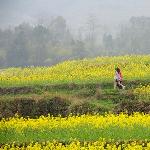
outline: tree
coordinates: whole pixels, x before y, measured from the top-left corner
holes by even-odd
[[[27,66],[28,64],[28,59],[29,55],[28,48],[28,42],[27,44],[28,40],[27,40],[28,38],[26,32],[26,28],[27,26],[23,24],[15,28],[15,30],[12,42],[10,45],[6,55],[7,62],[7,66]]]
[[[30,58],[30,63],[33,65],[37,65],[39,66],[44,64],[44,62],[48,57],[47,48],[47,44],[49,40],[50,37],[48,29],[42,25],[36,25],[38,26],[34,27],[32,35],[32,46],[33,44],[32,50],[32,54]]]
[[[111,50],[113,49],[113,42],[112,35],[111,34],[107,34],[105,33],[103,37],[103,44],[105,49],[110,51]]]
[[[146,17],[132,17],[127,25],[121,26],[120,32],[119,33],[114,41],[115,41],[115,48],[119,50],[119,49],[123,51],[123,52],[127,54],[142,54],[149,53],[150,47],[150,18]],[[120,52],[121,54],[121,51]]]
[[[56,44],[60,44],[64,42],[66,35],[67,33],[68,35],[68,28],[67,30],[66,20],[61,16],[59,16],[57,17],[51,21],[50,25],[49,26],[49,30],[51,34],[51,38],[53,43]]]

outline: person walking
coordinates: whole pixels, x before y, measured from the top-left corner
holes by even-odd
[[[122,83],[123,78],[122,75],[120,68],[116,67],[115,69],[115,73],[114,80],[115,78],[114,85],[114,89],[118,88],[119,89],[125,89],[125,87]]]

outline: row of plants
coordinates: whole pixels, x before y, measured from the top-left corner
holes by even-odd
[[[106,140],[113,139],[117,141],[121,139],[124,140],[146,140],[144,139],[150,140],[150,115],[148,114],[135,113],[130,116],[124,113],[117,115],[112,114],[98,115],[81,115],[75,116],[71,115],[67,117],[62,117],[60,116],[56,117],[48,115],[47,117],[41,115],[39,118],[35,119],[19,117],[15,117],[7,119],[2,119],[0,122],[0,143],[4,144],[9,143],[16,142],[18,143],[42,141],[51,141],[55,140],[67,142],[71,140],[76,139],[80,141],[95,141],[101,138],[105,138]]]
[[[25,118],[17,116],[12,118],[2,119],[0,122],[0,149],[24,150],[25,149],[40,149],[38,150],[47,149],[65,149],[63,150],[80,149],[86,150],[88,149],[92,150],[101,149],[110,149],[119,150],[124,149],[126,150],[131,149],[146,150],[150,149],[150,114],[135,113],[129,116],[129,115],[122,113],[118,115],[110,114],[101,115],[97,114],[93,115],[81,115],[75,116],[70,114],[68,117],[62,117],[60,116],[56,117],[48,115],[47,117],[41,115],[38,119]]]
[[[121,68],[123,75],[125,80],[137,80],[142,78],[143,79],[149,79],[150,75],[150,55],[134,55],[133,56],[129,56],[107,57],[99,57],[91,59],[87,59],[70,61],[66,61],[64,62],[51,67],[35,67],[15,68],[11,68],[0,70],[0,86],[15,86],[36,85],[45,85],[54,84],[75,83],[97,83],[104,82],[113,81],[114,71],[114,67],[117,66]]]
[[[56,141],[50,142],[49,141],[45,142],[46,141],[40,142],[32,142],[28,144],[21,144],[21,145],[14,142],[13,144],[9,144],[3,145],[2,144],[1,149],[8,150],[6,149],[13,150],[46,150],[149,150],[150,148],[150,142],[146,140],[144,141],[122,141],[114,142],[113,140],[107,141],[104,139],[100,139],[100,140],[93,142],[82,142],[75,140],[66,144],[66,143]]]

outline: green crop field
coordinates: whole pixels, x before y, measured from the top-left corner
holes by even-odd
[[[11,68],[0,70],[0,149],[73,149],[150,149],[150,114],[149,116],[150,108],[150,55],[144,56],[136,56],[101,57],[96,58],[72,61],[66,61],[55,66],[49,67],[39,67]],[[126,86],[125,89],[114,89],[114,67],[116,66],[120,67],[123,75],[123,84]]]

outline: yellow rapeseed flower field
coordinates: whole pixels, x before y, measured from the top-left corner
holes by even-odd
[[[150,97],[150,85],[147,85],[143,86],[141,85],[135,89],[134,92],[135,94],[142,95],[149,95]]]
[[[79,60],[67,61],[64,62],[51,67],[37,67],[15,68],[11,68],[0,70],[0,86],[10,86],[31,85],[38,84],[42,85],[49,84],[74,83],[94,83],[99,82],[112,81],[113,80],[114,72],[114,66],[118,66],[121,68],[124,78],[124,79],[128,80],[139,79],[149,79],[150,77],[150,55],[132,55],[134,56],[103,57],[98,57],[96,58]]]
[[[51,130],[53,134],[54,130],[51,129],[58,129],[56,130],[63,129],[76,128],[77,126],[86,125],[91,125],[91,131],[93,130],[92,127],[104,130],[107,130],[109,126],[114,127],[116,126],[122,128],[126,129],[127,128],[131,130],[133,129],[134,130],[135,125],[141,127],[145,127],[141,130],[144,130],[144,128],[150,128],[150,114],[133,113],[135,114],[129,116],[126,114],[122,114],[116,115],[112,114],[98,115],[89,115],[73,116],[71,115],[65,118],[60,117],[62,116],[57,117],[49,116],[46,117],[42,116],[36,119],[32,119],[28,118],[28,119],[16,117],[7,119],[2,119],[0,122],[0,130],[1,132],[5,131],[6,132],[10,130],[8,129],[12,129],[14,135],[15,131],[17,133],[22,133],[23,130],[28,129],[33,130],[33,134],[38,131],[34,130],[37,129],[42,131],[43,130]],[[40,150],[49,150],[47,149],[56,150],[95,150],[100,149],[105,150],[103,149],[112,150],[119,150],[123,149],[128,150],[149,150],[150,148],[150,142],[149,142],[145,139],[142,140],[144,141],[129,141],[123,142],[120,138],[120,142],[114,141],[111,139],[108,141],[102,138],[100,140],[94,141],[79,141],[74,139],[70,141],[71,142],[65,144],[60,142],[55,141],[55,139],[52,141],[47,141],[40,142],[32,141],[28,144],[22,143],[21,146],[17,146],[17,144],[14,140],[14,142],[10,144],[2,144],[0,148],[0,149],[23,150],[27,149],[28,150],[33,150],[31,149]],[[27,138],[28,134],[24,136]],[[84,133],[79,133],[82,134]]]
[[[14,117],[0,120],[0,149],[10,149],[14,150],[35,149],[40,150],[44,149],[46,150],[50,149],[55,150],[87,150],[108,149],[119,150],[123,149],[128,150],[150,150],[150,142],[142,138],[145,137],[149,139],[150,123],[150,114],[135,113],[131,116],[122,113],[117,115],[113,114],[98,115],[91,115],[69,116],[64,118],[60,116],[56,117],[50,116],[42,116],[36,119],[26,118],[16,116]],[[150,79],[150,55],[141,55],[136,56],[135,55],[131,56],[105,57],[100,57],[89,59],[66,61],[51,67],[34,67],[16,68],[0,69],[0,86],[14,86],[37,85],[62,84],[65,83],[92,83],[114,81],[114,66],[120,67],[125,80],[143,80]],[[74,139],[70,139],[70,143],[66,143],[46,140],[48,138],[50,133],[52,137],[54,133],[57,134],[53,137],[58,137],[59,132],[62,132],[66,137],[68,136],[64,134],[71,132],[73,129],[73,132],[69,135],[73,137],[75,132],[78,136],[84,134],[89,136],[88,132],[90,132],[90,137],[95,137],[98,135],[101,139],[101,134],[99,135],[97,134],[102,133],[106,136],[108,136],[107,139],[103,139],[95,141],[87,141],[85,140],[81,141]],[[131,131],[133,135],[138,139],[142,139],[142,142],[136,140],[125,142],[118,144],[114,142],[109,142],[108,139],[109,135],[113,136],[117,139],[118,134],[124,134],[128,131]],[[150,85],[141,85],[133,90],[133,93],[139,95],[150,95]],[[29,141],[25,144],[24,142],[17,146],[17,142],[22,140],[26,142],[26,140]],[[38,141],[38,137],[42,139]],[[106,134],[108,130],[110,133]],[[126,139],[128,137],[122,136]],[[113,131],[111,134],[111,128]],[[31,139],[37,139],[34,141]],[[49,133],[46,135],[42,134]],[[82,136],[86,139],[87,137]],[[44,136],[45,140],[43,138]]]
[[[82,143],[78,141],[71,142],[70,144],[63,145],[65,144],[57,142],[56,141],[52,142],[44,142],[40,143],[36,142],[37,143],[31,143],[27,146],[25,146],[23,145],[22,147],[18,146],[15,145],[15,143],[11,145],[7,144],[8,145],[3,145],[3,149],[2,147],[1,150],[35,150],[149,150],[150,148],[150,142],[146,143],[139,143],[134,141],[134,142],[122,144],[108,143],[104,140],[99,140],[101,141],[91,142],[86,142]]]
[[[97,115],[87,115],[75,116],[71,116],[71,115],[65,118],[60,117],[62,116],[56,117],[50,116],[50,115],[46,117],[42,116],[37,119],[32,119],[28,118],[26,119],[22,117],[21,118],[17,117],[10,118],[5,120],[6,119],[2,119],[0,122],[0,130],[12,128],[18,132],[20,132],[25,129],[27,128],[34,129],[46,129],[65,128],[73,128],[82,125],[90,125],[94,127],[92,128],[106,128],[110,126],[117,126],[122,128],[126,128],[127,127],[132,128],[134,124],[135,125],[139,125],[145,127],[150,128],[150,116],[149,114],[145,114],[135,113],[134,114],[129,116],[126,114],[122,114],[124,113],[117,115],[113,114]]]

